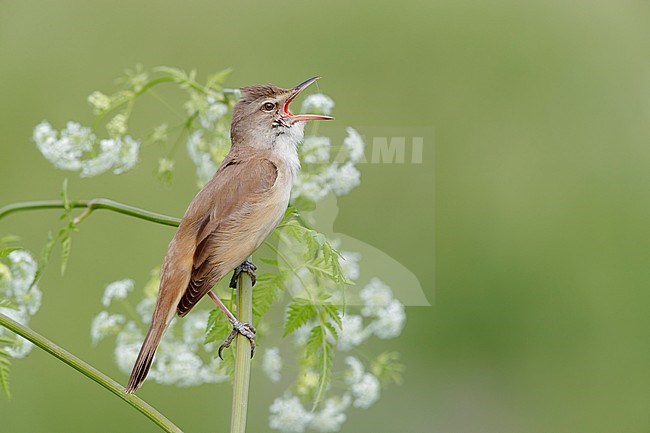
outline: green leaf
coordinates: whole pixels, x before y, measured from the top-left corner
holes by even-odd
[[[403,364],[399,362],[400,354],[397,352],[386,352],[381,354],[371,362],[370,371],[383,383],[394,383],[398,385],[401,385],[403,381],[402,373],[404,372],[405,368]]]
[[[186,82],[194,80],[192,74],[196,72],[192,70],[189,74],[185,71],[181,69],[177,68],[169,67],[165,66],[161,66],[153,69],[153,71],[165,74],[169,76],[176,82],[180,84],[188,83]]]
[[[327,317],[331,319],[338,327],[340,330],[342,327],[342,323],[338,308],[330,302],[322,301],[321,308]]]
[[[285,212],[283,219],[283,221],[287,222],[287,220],[294,218],[299,216],[298,210],[296,208],[292,206],[288,206]]]
[[[9,266],[5,265],[4,263],[0,262],[0,280],[7,279],[11,279],[12,275]]]
[[[225,315],[220,309],[216,308],[210,311],[204,343],[206,344],[214,342],[218,342],[220,344],[229,334],[232,327]],[[223,300],[225,304],[228,300]]]
[[[0,384],[6,396],[8,401],[11,397],[9,382],[9,370],[11,362],[11,357],[3,346],[11,346],[16,342],[12,339],[4,336],[0,336]]]
[[[54,237],[51,232],[48,232],[48,240],[42,248],[40,258],[38,264],[37,270],[32,281],[30,285],[30,289],[37,283],[48,264],[51,256],[52,249],[58,237]]]
[[[316,309],[309,300],[301,298],[295,298],[288,308],[287,317],[285,324],[285,328],[283,336],[287,336],[306,323],[311,319],[317,317],[317,311]]]
[[[278,274],[263,274],[257,278],[257,282],[253,288],[253,322],[258,323],[271,306],[278,298],[282,292],[282,282],[284,278],[284,273]]]
[[[66,234],[62,240],[61,247],[62,245],[61,258],[61,275],[64,276],[71,250],[72,239],[70,235]]]
[[[20,249],[19,247],[14,245],[16,243],[21,239],[17,236],[11,235],[6,235],[0,239],[0,259],[1,259],[9,255],[13,251]]]
[[[260,259],[256,259],[266,264],[277,267],[279,266],[277,259],[263,258],[258,258]]]
[[[224,82],[232,71],[232,69],[225,69],[209,76],[206,86],[215,90],[221,90],[222,88],[221,84]]]
[[[322,400],[331,377],[331,372],[333,361],[334,346],[327,338],[327,333],[323,327],[319,325],[313,328],[305,346],[305,356],[308,364],[312,365],[319,373],[319,385],[313,405],[312,410],[314,410]]]
[[[323,324],[332,336],[333,336],[334,340],[338,342],[338,332],[334,326],[331,322],[324,322]]]
[[[231,331],[232,327],[225,315],[220,309],[216,308],[210,312],[204,344],[212,343],[221,344]],[[223,359],[220,364],[226,374],[232,377],[234,373],[235,358],[234,357],[234,350],[223,350],[222,353]],[[228,303],[228,299],[222,299],[224,303]],[[214,356],[217,357],[218,355],[217,351],[215,350]]]
[[[15,235],[6,235],[1,238],[0,239],[0,245],[3,245],[15,243],[20,241],[20,237]]]

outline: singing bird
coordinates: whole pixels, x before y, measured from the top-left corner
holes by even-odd
[[[233,330],[218,351],[228,346],[238,332],[250,339],[253,351],[255,329],[251,324],[239,322],[212,290],[217,282],[235,269],[230,286],[235,286],[239,272],[248,272],[254,282],[255,266],[247,259],[263,242],[281,220],[287,208],[293,183],[300,168],[297,146],[303,138],[306,120],[332,120],[329,116],[310,114],[293,114],[288,107],[299,93],[320,77],[313,77],[289,90],[268,84],[247,86],[241,89],[241,97],[233,109],[231,128],[231,149],[211,179],[190,203],[170,244],[163,262],[158,295],[150,326],[137,358],[126,389],[127,394],[135,391],[145,379],[151,366],[156,349],[167,327],[176,314],[183,318],[204,295],[208,294],[224,312],[233,326]]]

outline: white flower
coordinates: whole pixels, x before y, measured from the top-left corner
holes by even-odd
[[[153,129],[151,136],[151,141],[154,142],[163,142],[167,140],[168,138],[168,126],[166,123],[162,123]]]
[[[367,328],[377,336],[383,339],[393,338],[399,335],[403,328],[406,318],[403,304],[393,297],[391,289],[378,278],[373,278],[365,288],[360,293],[360,297],[365,305],[360,312],[365,316],[371,316],[376,318]]]
[[[349,162],[339,167],[338,164],[332,164],[327,170],[327,177],[329,181],[331,189],[336,195],[341,195],[346,194],[352,190],[352,189],[360,184],[360,174],[359,172],[352,163]]]
[[[196,311],[189,315],[182,321],[183,335],[183,340],[186,345],[199,345],[203,343],[204,338],[209,315],[209,311]]]
[[[94,109],[94,113],[97,114],[104,112],[110,108],[111,101],[110,97],[106,95],[99,91],[94,92],[88,96],[87,101],[92,105]]]
[[[127,122],[128,118],[124,113],[120,113],[116,115],[107,123],[106,128],[109,133],[112,137],[120,136],[125,134],[127,130]]]
[[[350,365],[350,369],[346,371],[345,380],[350,387],[352,394],[355,399],[353,403],[354,407],[367,408],[375,402],[379,398],[380,392],[380,384],[377,378],[372,373],[365,373],[363,365],[357,358],[350,356],[345,359],[346,364]]]
[[[199,183],[203,184],[209,180],[216,171],[217,167],[212,158],[208,145],[204,140],[203,131],[197,130],[192,133],[188,138],[186,144],[188,153],[196,167]]]
[[[48,122],[44,121],[35,127],[33,134],[33,138],[37,146],[45,158],[58,168],[64,170],[70,170],[75,171],[80,169],[82,155],[91,150],[96,139],[89,128],[82,127],[79,123],[69,122],[64,130],[59,134]]]
[[[115,360],[120,371],[127,373],[130,373],[135,363],[141,347],[142,341],[132,342],[127,344],[120,342],[120,337],[125,333],[119,333],[114,353]]]
[[[122,299],[126,298],[129,292],[133,290],[134,286],[134,281],[131,279],[124,279],[113,282],[106,286],[102,299],[102,303],[106,308],[110,305],[113,299]]]
[[[339,333],[338,344],[337,348],[343,351],[348,351],[353,347],[359,346],[362,342],[366,340],[370,334],[364,327],[362,317],[358,315],[346,314],[341,319],[342,327]]]
[[[309,136],[305,138],[301,147],[302,159],[305,163],[323,163],[328,161],[330,157],[331,140],[327,137],[321,136]]]
[[[363,364],[355,356],[349,356],[345,358],[345,362],[350,368],[346,370],[345,379],[346,383],[351,385],[360,381],[365,371]]]
[[[32,316],[36,314],[40,308],[42,301],[42,293],[37,287],[33,287],[29,290],[24,289],[20,291],[15,290],[13,301],[18,305],[19,310],[24,310],[28,316]],[[24,287],[29,287],[29,285],[25,285]]]
[[[350,405],[351,398],[347,393],[341,398],[328,398],[323,404],[323,409],[315,413],[308,427],[323,433],[328,433],[340,431],[341,426],[346,419],[346,416],[344,412]]]
[[[311,321],[303,325],[298,328],[291,334],[294,340],[294,342],[297,346],[301,346],[305,345],[309,338],[312,328],[316,325]]]
[[[5,328],[0,328],[0,336],[6,333],[15,337],[14,338],[13,344],[2,347],[9,355],[15,358],[23,358],[30,352],[33,347],[33,344],[22,337],[14,334]],[[17,309],[0,307],[0,313],[23,325],[28,325],[30,317],[24,309]]]
[[[230,380],[230,376],[222,370],[220,365],[221,361],[218,357],[213,357],[210,364],[204,364],[201,368],[198,374],[199,379],[197,382],[198,384],[203,383],[219,383],[224,382]]]
[[[378,337],[382,339],[388,339],[396,337],[402,332],[406,318],[403,304],[396,299],[393,299],[387,307],[383,309],[381,313],[377,315],[375,320],[371,323],[369,327],[374,333]]]
[[[202,383],[202,378],[197,373],[203,365],[202,360],[187,346],[183,344],[174,344],[177,342],[166,342],[162,341],[157,358],[152,367],[152,375],[158,383],[165,384],[173,384],[179,386],[192,386]]]
[[[303,371],[298,380],[296,384],[296,390],[299,395],[309,395],[319,384],[319,375],[316,371],[311,368],[307,368],[307,369]]]
[[[171,177],[174,171],[175,161],[164,157],[158,160],[157,175],[163,178],[167,176]]]
[[[296,199],[298,197],[303,197],[315,202],[319,201],[329,193],[330,187],[325,176],[317,174],[309,174],[306,172],[300,171],[292,190],[292,199]]]
[[[136,306],[136,311],[141,317],[143,323],[147,325],[151,322],[151,318],[155,303],[156,302],[154,297],[144,297]]]
[[[94,319],[91,325],[91,336],[93,344],[97,344],[104,337],[118,333],[122,327],[121,325],[125,322],[124,316],[117,314],[110,314],[105,311],[101,311]]]
[[[29,252],[25,250],[14,250],[6,256],[10,262],[11,284],[12,293],[15,295],[27,291],[32,282],[37,270],[37,263]]]
[[[353,162],[357,162],[364,159],[364,150],[365,144],[362,138],[358,132],[354,128],[348,127],[346,130],[348,135],[344,140],[343,145],[347,148],[350,160]]]
[[[137,164],[139,154],[140,142],[129,136],[125,136],[124,138],[117,138],[121,141],[120,152],[120,156],[113,170],[113,174],[120,174],[130,170]]]
[[[373,278],[364,288],[360,293],[360,297],[364,304],[364,307],[361,312],[365,316],[371,316],[376,315],[384,310],[394,299],[390,287],[377,278]]]
[[[329,115],[331,114],[335,104],[333,100],[329,97],[320,93],[312,94],[306,97],[301,107],[301,112],[304,113],[318,114]]]
[[[135,323],[130,320],[117,336],[116,340],[116,344],[114,352],[115,359],[119,369],[123,372],[129,374],[132,369],[139,352],[144,336]]]
[[[68,122],[66,126],[60,133],[52,128],[48,122],[44,121],[35,127],[33,133],[34,141],[44,157],[58,168],[63,170],[80,171],[81,177],[90,177],[98,175],[112,169],[114,174],[120,174],[133,168],[137,162],[140,143],[129,136],[99,140],[99,149],[96,149],[97,138],[88,127],[84,127],[75,122]],[[117,115],[114,119],[114,132],[121,128],[120,123],[126,122],[126,118],[120,119]],[[98,152],[96,156],[89,158],[94,150]]]
[[[377,401],[380,395],[380,384],[377,378],[372,373],[365,373],[358,382],[354,383],[351,387],[351,392],[355,399],[353,403],[354,407],[367,409],[367,408]]]
[[[360,275],[359,262],[361,258],[361,254],[357,252],[344,251],[340,251],[341,256],[339,259],[339,263],[341,267],[343,273],[347,279],[353,281],[358,279]]]
[[[6,348],[6,352],[13,358],[23,358],[30,353],[34,346],[31,342],[27,340],[20,336],[16,336],[16,339],[14,345]]]
[[[93,177],[103,173],[111,169],[114,165],[118,163],[120,151],[118,139],[102,139],[100,142],[100,154],[93,158],[81,161],[81,170],[80,177]]]
[[[209,311],[195,311],[184,320],[172,321],[167,330],[164,338],[157,349],[149,376],[150,380],[163,384],[181,386],[192,386],[204,383],[214,383],[226,381],[230,378],[220,369],[220,360],[210,356],[208,363],[203,361],[201,353],[207,355],[207,351],[213,348],[213,344],[207,345],[203,343]],[[141,317],[136,321],[130,321],[123,326],[110,327],[112,316],[105,311],[100,313],[101,318],[96,319],[98,323],[92,330],[100,338],[109,334],[117,334],[114,354],[119,369],[125,373],[130,373],[141,346],[146,328],[150,320],[156,297],[152,294],[141,300],[136,307],[136,311]],[[123,321],[118,319],[120,325]]]
[[[280,356],[280,352],[278,347],[271,347],[266,350],[263,357],[262,366],[264,372],[267,376],[272,382],[278,382],[281,378],[282,360]]]
[[[228,106],[220,102],[216,102],[214,98],[210,96],[211,97],[206,98],[208,103],[207,109],[199,116],[199,120],[203,128],[208,129],[214,129],[216,121],[224,116],[228,113]]]
[[[276,398],[270,407],[270,411],[269,424],[272,429],[279,430],[284,433],[302,433],[312,420],[314,415],[305,409],[298,398],[285,393],[284,397]]]
[[[15,250],[7,255],[8,266],[3,266],[3,273],[0,279],[0,298],[10,302],[13,308],[0,308],[1,313],[21,324],[28,325],[31,318],[40,309],[42,298],[42,292],[32,283],[38,266],[30,253],[24,250]],[[31,350],[33,346],[30,342],[4,328],[0,327],[0,335],[14,336],[12,344],[5,345],[1,347],[12,357],[19,358],[26,356]]]

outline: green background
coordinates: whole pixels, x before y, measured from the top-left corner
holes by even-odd
[[[407,308],[407,325],[400,339],[383,342],[382,347],[400,351],[407,368],[404,385],[385,389],[380,401],[367,411],[350,410],[345,432],[554,432],[650,432],[650,217],[650,6],[647,1],[344,1],[312,2],[282,1],[93,2],[3,0],[0,4],[0,205],[20,200],[57,198],[65,173],[52,169],[30,141],[32,127],[45,118],[58,127],[71,118],[88,124],[92,117],[84,98],[94,90],[112,91],[114,78],[136,63],[194,68],[205,74],[231,66],[234,71],[227,84],[235,86],[267,81],[288,87],[311,75],[322,74],[321,89],[335,99],[337,121],[342,125],[433,127],[436,139],[427,141],[422,164],[367,164],[362,166],[362,185],[340,201],[335,229],[375,246],[411,268],[435,306]],[[173,230],[108,213],[96,212],[76,236],[67,275],[59,277],[56,259],[41,280],[45,303],[30,325],[124,383],[127,378],[115,368],[109,342],[92,348],[88,331],[105,283],[130,275],[141,285],[162,256]],[[37,349],[12,367],[12,402],[0,401],[0,429],[4,432],[155,432],[154,425],[121,401]],[[121,176],[106,175],[84,181],[70,173],[71,195],[80,198],[102,196],[179,216],[195,191],[193,167],[186,157],[181,158],[175,183],[169,188],[154,181],[151,175],[158,152],[148,147],[137,170]],[[186,389],[147,384],[140,394],[188,432],[227,431],[231,396],[228,384]],[[0,222],[0,233],[21,235],[24,245],[38,254],[48,230],[58,228],[56,211],[13,215]],[[254,372],[249,432],[267,432],[268,403],[282,391]]]

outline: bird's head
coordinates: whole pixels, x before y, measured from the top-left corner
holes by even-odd
[[[330,116],[311,114],[293,114],[289,108],[290,103],[307,87],[321,77],[313,77],[290,89],[285,89],[269,84],[247,86],[241,89],[242,96],[233,109],[231,129],[231,136],[233,145],[250,145],[258,147],[272,147],[280,135],[296,144],[303,139],[305,121],[316,120],[333,120]]]

